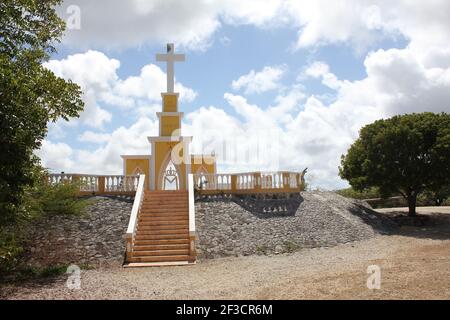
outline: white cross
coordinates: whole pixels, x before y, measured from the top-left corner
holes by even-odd
[[[167,63],[167,93],[174,93],[174,62],[177,61],[185,61],[185,55],[183,54],[174,54],[174,44],[172,43],[168,43],[167,46],[167,53],[165,54],[156,54],[156,60],[159,61],[166,61]]]

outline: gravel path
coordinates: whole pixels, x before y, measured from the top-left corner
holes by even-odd
[[[421,239],[407,236],[380,236],[354,244],[347,244],[325,249],[306,249],[291,255],[257,256],[208,260],[193,266],[156,268],[120,269],[122,268],[81,271],[81,290],[68,290],[65,285],[66,277],[61,277],[46,283],[30,283],[15,287],[9,286],[3,289],[3,298],[12,299],[311,299],[450,299],[450,240]],[[366,288],[367,266],[375,264],[381,267],[382,277],[381,290],[370,290]]]
[[[234,257],[200,261],[195,266],[125,269],[116,267],[81,271],[81,290],[69,290],[65,285],[67,276],[50,279],[0,287],[0,298],[5,299],[450,299],[450,214],[445,213],[446,209],[433,208],[433,213],[419,209],[419,213],[426,212],[426,219],[422,219],[419,227],[415,223],[408,225],[411,220],[399,220],[407,223],[388,235],[378,235],[367,240],[339,245],[328,248],[314,248],[304,249],[294,253],[265,256]],[[367,276],[367,266],[376,264],[381,268],[381,290],[369,290],[366,286]]]

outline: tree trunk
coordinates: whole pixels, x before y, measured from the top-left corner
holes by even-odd
[[[408,203],[409,212],[408,215],[409,216],[413,217],[416,216],[416,207],[417,195],[408,195],[407,199]]]

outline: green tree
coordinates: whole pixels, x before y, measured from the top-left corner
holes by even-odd
[[[34,156],[33,151],[39,148],[47,132],[47,123],[61,118],[67,120],[71,117],[77,117],[83,108],[79,86],[56,76],[49,70],[43,67],[43,62],[48,61],[65,29],[65,22],[57,16],[55,8],[63,0],[1,0],[0,5],[0,143],[1,148],[0,157],[0,222],[14,221],[23,198],[24,188],[33,183],[35,167],[39,164],[38,158]]]
[[[424,197],[426,201],[430,202],[434,205],[436,206],[440,206],[444,204],[446,200],[450,197],[450,184],[436,188],[431,188],[425,191],[424,193]]]
[[[361,129],[359,137],[350,148],[347,154],[342,156],[339,172],[342,178],[348,180],[351,186],[357,190],[363,190],[369,187],[377,187],[382,196],[388,196],[394,193],[400,193],[408,202],[410,216],[416,215],[416,203],[418,194],[427,190],[436,190],[450,184],[450,115],[446,113],[436,114],[427,112],[419,114],[409,114],[395,117],[385,120],[379,120]]]

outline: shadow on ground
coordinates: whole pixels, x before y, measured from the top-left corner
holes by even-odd
[[[390,234],[420,238],[425,239],[442,240],[446,240],[450,239],[450,214],[435,212],[424,214],[419,214],[415,217],[408,217],[405,212],[394,211],[382,214],[390,219],[398,225]]]

